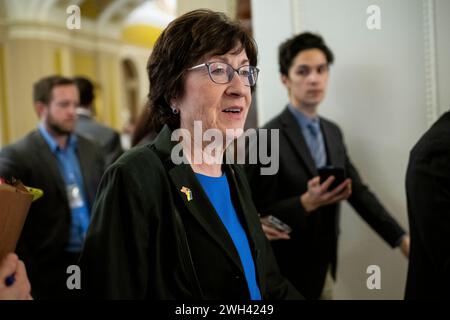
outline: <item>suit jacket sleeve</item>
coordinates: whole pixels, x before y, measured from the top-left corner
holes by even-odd
[[[447,289],[450,284],[450,242],[447,237],[450,235],[450,152],[448,143],[439,142],[431,144],[428,150],[420,154],[414,162],[414,166],[409,165],[411,169],[408,173],[407,186],[409,212],[414,214],[415,223],[414,224],[425,250],[433,263],[433,265],[442,268],[442,274],[446,275],[442,280],[442,287]]]
[[[375,195],[369,189],[362,180],[357,170],[353,165],[348,155],[343,142],[345,154],[345,167],[348,177],[352,179],[352,194],[348,200],[349,202],[356,211],[391,247],[395,247],[399,245],[399,241],[406,232],[385,208]],[[343,135],[339,132],[341,136],[341,140]]]
[[[112,131],[112,137],[106,147],[108,151],[107,150],[106,159],[106,165],[108,166],[114,162],[123,152],[122,145],[121,147],[120,135],[116,132]]]
[[[267,297],[263,297],[268,300],[303,300],[305,299],[289,281],[281,275],[276,259],[273,253],[271,245],[268,239],[266,237],[265,241],[266,263],[266,268],[267,293]]]
[[[272,300],[291,299],[304,299],[304,298],[287,279],[282,276],[280,271],[270,243],[262,230],[260,222],[256,216],[254,224],[256,224],[255,228],[259,231],[258,238],[261,245],[260,252],[264,253],[264,265],[267,293],[264,299]],[[244,172],[240,176],[243,183],[246,198],[250,199],[251,195],[250,186]],[[252,203],[252,207],[256,210]]]
[[[14,178],[21,179],[25,176],[26,172],[25,166],[22,165],[22,160],[17,154],[16,149],[10,146],[8,146],[0,151],[0,177],[8,179]]]
[[[267,195],[267,190],[269,190],[280,183],[278,174],[261,176],[261,168],[266,167],[258,161],[256,164],[252,164],[247,160],[246,164],[244,167],[248,182],[252,191],[252,198],[261,216],[274,215],[281,220],[292,227],[302,229],[306,227],[307,219],[307,214],[300,200],[301,193],[293,196],[289,196],[277,201],[270,201],[270,197],[264,196],[262,195]],[[251,149],[255,146],[249,146],[248,148],[249,152],[255,152]],[[271,154],[270,149],[267,154]],[[270,148],[270,147],[270,143],[267,147]]]
[[[150,198],[140,195],[145,188],[141,182],[138,170],[123,166],[119,163],[112,166],[108,169],[101,181],[98,194],[93,209],[93,219],[88,232],[81,259],[82,278],[84,282],[82,286],[88,298],[111,299],[144,299],[147,294],[149,251],[149,223],[147,215],[152,202]]]

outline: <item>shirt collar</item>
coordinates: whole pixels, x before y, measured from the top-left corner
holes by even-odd
[[[303,113],[289,103],[287,107],[296,119],[300,126],[302,130],[306,130],[309,124],[310,125],[311,125],[318,129],[320,128],[320,121],[319,117],[312,118],[312,119],[308,117]]]
[[[38,127],[38,129],[41,134],[49,146],[53,154],[54,153],[55,153],[61,149],[58,145],[57,142],[50,134],[42,123],[40,123]],[[67,148],[74,148],[76,145],[76,140],[77,140],[75,135],[71,134],[72,135],[69,135],[68,141]]]

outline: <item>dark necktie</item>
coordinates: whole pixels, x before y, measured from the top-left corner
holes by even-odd
[[[324,143],[323,138],[320,131],[319,123],[308,123],[307,127],[311,134],[312,139],[310,145],[309,144],[311,154],[313,158],[316,165],[316,168],[320,168],[326,166],[326,155]]]

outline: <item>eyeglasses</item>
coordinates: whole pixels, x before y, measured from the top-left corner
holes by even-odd
[[[234,76],[235,72],[239,75],[244,84],[245,85],[251,87],[255,85],[257,80],[259,69],[256,67],[248,65],[242,66],[235,70],[231,65],[223,62],[209,62],[201,64],[197,65],[190,68],[187,70],[192,70],[200,68],[206,66],[211,80],[215,83],[220,84],[225,84],[231,82]]]

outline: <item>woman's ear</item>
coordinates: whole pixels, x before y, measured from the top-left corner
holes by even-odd
[[[177,104],[178,100],[175,96],[174,98],[171,98],[170,101],[170,106],[177,106],[178,104],[178,102]]]
[[[176,98],[172,98],[170,101],[170,108],[172,109],[172,113],[174,114],[178,114],[179,112],[178,103],[177,105],[177,100]]]

